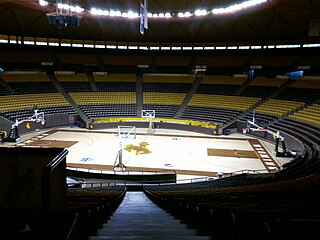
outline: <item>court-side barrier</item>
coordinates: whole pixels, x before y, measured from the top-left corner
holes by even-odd
[[[270,176],[270,174],[266,173],[265,169],[257,170],[244,169],[227,174],[218,173],[214,176],[208,176],[195,178],[185,179],[176,179],[176,172],[172,170],[170,171],[128,171],[122,172],[99,170],[83,168],[73,167],[67,167],[67,174],[73,179],[77,179],[76,181],[78,182],[77,187],[84,188],[115,186],[140,187],[150,185],[167,185],[182,184],[203,182],[210,181],[218,179],[240,175],[246,175],[250,174],[251,177],[259,177]]]
[[[155,118],[154,117],[153,122],[158,122],[179,124],[195,126],[199,126],[207,128],[211,128],[216,129],[218,125],[213,123],[203,122],[196,121],[190,120],[173,119],[169,118]],[[145,118],[109,118],[107,119],[98,119],[93,122],[96,123],[101,123],[120,122],[148,122],[149,120]]]
[[[189,120],[172,119],[166,118],[154,118],[153,120],[154,128],[157,129],[161,128],[178,130],[185,131],[191,131],[211,135],[216,135],[221,133],[221,128],[218,124],[212,123]],[[105,119],[97,119],[92,123],[90,124],[89,128],[93,129],[116,128],[120,125],[126,126],[126,125],[130,126],[134,126],[138,128],[148,128],[149,120],[145,118],[109,118]]]
[[[120,171],[110,171],[98,170],[82,168],[77,168],[67,167],[67,173],[69,176],[86,179],[99,179],[99,182],[90,183],[86,182],[85,185],[89,185],[91,184],[100,186],[119,185],[127,185],[134,184],[132,185],[155,184],[166,183],[168,184],[177,182],[176,172],[172,170],[168,171],[124,171],[126,172]]]
[[[214,123],[195,121],[191,120],[187,120],[164,118],[154,118],[153,121],[156,128],[164,128],[181,130],[192,131],[213,135],[219,134],[221,129],[219,125]],[[42,129],[63,126],[71,126],[75,124],[79,120],[79,116],[75,115],[63,114],[59,114],[57,115],[45,115],[45,119],[46,121],[44,125],[35,122],[29,123],[27,127],[25,124],[21,124],[18,128],[20,134],[24,134]],[[106,118],[104,119],[95,119],[92,123],[88,123],[86,128],[92,129],[117,128],[119,124],[124,125],[134,125],[137,127],[146,128],[148,127],[149,119],[145,118]],[[6,128],[3,128],[10,130],[10,122]]]

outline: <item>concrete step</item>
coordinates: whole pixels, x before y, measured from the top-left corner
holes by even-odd
[[[198,236],[199,234],[196,229],[189,228],[187,224],[183,223],[167,212],[159,207],[154,203],[142,192],[130,192],[129,190],[126,194],[122,202],[110,218],[103,224],[101,228],[96,231],[96,236],[90,236],[88,240],[119,239],[187,239],[211,239],[207,236]]]
[[[153,214],[158,214],[167,215],[169,216],[170,214],[161,209],[155,209],[155,206],[151,205],[152,206],[147,206],[141,205],[138,207],[134,207],[117,209],[113,214],[129,214],[131,213],[144,215]],[[140,211],[143,210],[143,212]]]
[[[187,225],[183,224],[173,224],[164,222],[158,223],[160,222],[152,223],[148,223],[142,222],[144,223],[138,222],[119,222],[117,223],[107,223],[103,224],[102,229],[122,229],[124,226],[124,224],[126,228],[139,228],[143,227],[146,229],[155,229],[160,227],[159,225],[161,224],[161,228],[172,229],[188,229]]]
[[[137,214],[128,214],[130,215],[117,216],[116,218],[112,218],[112,217],[106,222],[109,223],[144,223],[155,222],[173,224],[179,224],[181,223],[179,220],[175,219],[170,216],[157,216],[147,215],[145,216]],[[133,216],[128,216],[131,215]]]
[[[197,231],[193,229],[159,229],[161,228],[154,229],[138,228],[134,228],[130,229],[127,228],[123,229],[100,229],[97,231],[97,235],[100,236],[197,236]]]
[[[207,240],[211,239],[210,237],[206,236],[133,236],[114,236],[116,237],[108,236],[93,236],[88,239],[90,240],[152,240],[168,240],[166,239],[173,240]]]

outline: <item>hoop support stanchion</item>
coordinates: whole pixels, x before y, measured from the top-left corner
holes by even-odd
[[[122,158],[122,142],[120,142],[119,147],[119,148],[116,158],[114,166],[114,171],[123,171],[127,168],[126,167],[123,163]]]
[[[119,143],[119,147],[117,155],[115,160],[114,167],[114,171],[125,171],[126,167],[124,163],[123,162],[123,148],[122,146],[124,141],[129,138],[131,139],[135,139],[136,137],[136,127],[134,126],[118,126],[118,138],[120,139]]]
[[[247,127],[242,129],[243,133],[245,134],[251,132],[265,132],[271,134],[276,141],[274,152],[275,156],[280,157],[291,157],[296,156],[296,152],[292,151],[287,151],[284,137],[282,136],[281,135],[279,131],[275,132],[270,130],[271,129],[264,128],[258,125],[255,121],[255,113],[253,113],[253,117],[252,121],[248,120],[247,121]],[[282,152],[279,151],[279,144],[280,140],[282,143]]]
[[[153,118],[152,117],[148,117],[149,121],[147,133],[150,134],[154,134],[155,130],[154,127]]]
[[[20,141],[19,131],[18,126],[23,123],[26,122],[35,122],[39,123],[40,121],[41,125],[44,125],[45,123],[44,112],[38,112],[38,109],[34,109],[34,113],[32,116],[22,120],[18,121],[18,119],[17,118],[14,124],[13,124],[9,133],[7,137],[3,139],[3,142],[15,142]]]
[[[154,134],[155,130],[153,120],[154,117],[155,119],[155,110],[142,110],[142,114],[140,115],[144,118],[147,118],[148,120],[148,125],[147,134]]]

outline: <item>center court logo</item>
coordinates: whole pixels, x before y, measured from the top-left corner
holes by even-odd
[[[151,151],[146,147],[150,144],[146,142],[141,142],[140,141],[139,146],[136,146],[132,144],[129,144],[124,147],[124,151],[125,150],[129,152],[135,151],[136,153],[136,155],[145,154],[149,154],[153,152]]]

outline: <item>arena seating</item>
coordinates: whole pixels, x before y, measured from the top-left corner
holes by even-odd
[[[135,74],[112,74],[112,73],[107,75],[103,74],[104,75],[93,74],[94,79],[97,86],[98,90],[104,92],[102,91],[108,92],[106,91],[113,92],[132,92],[136,91],[136,78]]]
[[[21,154],[33,147],[20,144],[0,144],[1,189],[1,211],[0,238],[11,240],[65,240],[142,239],[194,240],[201,239],[224,240],[306,240],[319,238],[320,220],[320,41],[320,1],[286,0],[280,1],[149,1],[150,12],[141,24],[144,34],[139,33],[139,20],[133,12],[141,6],[146,14],[147,0],[143,7],[136,1],[44,1],[26,0],[0,2],[0,73],[0,102],[0,127],[9,127],[15,120],[29,118],[35,109],[45,113],[46,121],[44,128],[72,126],[77,121],[89,131],[100,130],[98,125],[115,127],[127,117],[138,118],[142,109],[156,110],[156,117],[165,118],[157,127],[166,126],[208,131],[213,135],[227,134],[237,131],[242,134],[241,128],[254,117],[259,126],[284,134],[288,149],[293,150],[292,146],[298,146],[297,155],[272,172],[245,171],[205,177],[206,181],[196,179],[190,183],[179,184],[163,182],[159,184],[118,182],[113,185],[93,187],[100,180],[94,179],[94,184],[87,183],[80,188],[68,188],[64,182],[66,166],[42,157],[55,148],[46,146],[36,147],[37,152]],[[61,26],[48,26],[47,12],[52,10],[63,14],[73,12],[82,19],[78,27]],[[112,216],[131,190],[144,194],[161,208],[138,208],[150,203],[144,198],[129,199],[131,208],[119,208],[121,218],[116,229],[110,224]],[[274,144],[276,135],[264,131],[245,135],[261,137]],[[156,232],[151,237],[145,233],[161,227],[170,228],[165,238]],[[40,123],[21,126],[26,132],[37,131]],[[35,206],[25,211],[21,207],[36,195]],[[62,203],[57,214],[51,215],[48,210],[57,206],[56,202]],[[181,228],[193,234],[181,236],[175,235]],[[20,154],[5,155],[4,151],[12,149]],[[136,232],[136,236],[119,236],[124,232]],[[155,218],[166,210],[168,218]],[[140,118],[130,122],[141,126]],[[55,119],[56,125],[49,125],[50,119]],[[19,70],[20,74],[5,73]],[[27,159],[25,165],[20,164],[23,158]],[[97,236],[98,232],[103,232],[105,236]],[[79,3],[77,8],[68,5]],[[277,78],[278,74],[286,77],[282,79]],[[181,221],[184,225],[172,224]],[[21,71],[38,72],[28,74]]]
[[[236,110],[245,111],[249,110],[251,108],[260,101],[260,98],[256,98],[240,96],[217,95],[208,94],[194,94],[190,102],[189,101],[189,106],[209,107],[212,108],[223,108]]]
[[[143,186],[144,192],[157,203],[204,233],[215,238],[238,239],[265,239],[279,240],[289,237],[293,239],[302,238],[316,233],[315,228],[320,225],[319,212],[319,200],[315,195],[319,188],[320,152],[320,136],[318,82],[307,80],[299,80],[290,84],[277,94],[269,98],[270,94],[275,92],[288,82],[282,80],[273,83],[274,79],[257,79],[244,86],[246,79],[235,79],[228,76],[224,78],[218,77],[204,78],[179,118],[227,124],[237,118],[242,122],[252,118],[254,109],[256,121],[262,126],[289,134],[303,143],[304,152],[282,166],[281,171],[271,174],[241,174],[209,181],[189,184],[174,184],[158,186]],[[90,118],[137,116],[136,74],[92,75],[98,90],[94,92],[85,73],[76,76],[63,78],[57,75],[58,80],[80,109]],[[38,80],[31,81],[28,76],[20,76],[23,80],[10,80],[0,76],[18,94],[12,94],[4,85],[0,97],[1,116],[13,120],[28,117],[35,104],[46,114],[76,114],[75,110],[60,92],[43,76]],[[82,235],[91,235],[116,207],[126,190],[123,186],[105,189],[68,189],[68,210],[66,220],[70,225],[76,220]],[[194,78],[178,79],[153,78],[144,76],[142,84],[143,109],[156,110],[157,117],[174,117],[192,86]],[[38,84],[39,88],[25,87],[30,81]],[[301,98],[294,95],[297,91],[303,92]],[[238,96],[234,93],[243,87]],[[294,229],[290,234],[286,233],[290,229]],[[38,232],[34,226],[31,231]],[[269,94],[263,93],[264,89]],[[46,82],[41,86],[40,82]]]
[[[181,104],[186,95],[185,93],[170,93],[156,92],[158,93],[152,92],[144,92],[143,95],[143,109],[148,110],[155,110],[157,113],[157,117],[173,117],[176,112]]]
[[[119,205],[125,194],[126,190],[126,186],[107,186],[109,187],[89,188],[67,188],[66,192],[67,196],[66,201],[66,210],[49,217],[44,216],[38,216],[39,214],[29,217],[28,220],[24,219],[23,214],[20,218],[13,220],[16,222],[7,221],[9,222],[4,225],[8,227],[5,229],[1,226],[2,234],[6,234],[12,239],[32,239],[36,240],[45,239],[55,240],[56,239],[68,239],[72,236],[78,239],[86,239],[89,235],[94,233],[99,226],[104,222],[106,218],[110,217],[114,211]]]
[[[316,192],[319,188],[319,172],[311,175],[291,180],[277,180],[266,183],[257,183],[234,186],[226,186],[202,188],[198,189],[196,186],[184,189],[182,188],[178,189],[165,186],[145,186],[144,191],[156,202],[169,211],[205,231],[209,233],[213,238],[232,239],[280,239],[284,238],[297,239],[311,236],[317,232],[315,226],[318,226],[320,220],[318,216],[319,212],[319,198],[314,198]],[[295,229],[289,232],[288,228],[296,226],[296,221],[300,221],[299,229]],[[313,223],[308,226],[309,222]]]
[[[183,100],[186,96],[191,87],[195,77],[194,75],[181,75],[167,74],[165,75],[143,75],[143,80],[142,89],[143,93],[142,97],[143,101],[143,105],[142,108],[146,110],[155,110],[157,114],[157,117],[173,117],[178,110]]]
[[[277,99],[296,101],[301,101],[307,103],[311,103],[319,99],[320,84],[319,80],[308,80],[308,78],[302,78],[300,79],[292,82],[288,88],[278,94]]]
[[[67,188],[67,212],[71,215],[77,216],[77,229],[74,229],[79,237],[84,240],[86,236],[94,233],[99,226],[104,222],[106,218],[110,217],[111,215],[118,206],[122,200],[125,194],[126,190],[126,186],[106,186],[108,187],[78,188]]]
[[[320,104],[312,104],[301,110],[290,115],[289,118],[305,123],[314,125],[316,126],[320,126],[320,118],[319,120],[320,112]]]
[[[198,88],[196,92],[198,94],[202,94],[223,95],[234,95],[237,90],[247,81],[247,77],[233,78],[232,76],[210,75],[205,75]]]
[[[31,74],[24,74],[23,72],[19,74],[1,74],[1,78],[12,88],[14,89],[17,94],[25,94],[46,93],[50,93],[57,92],[57,90],[54,86],[49,80],[44,72],[35,73]]]
[[[115,116],[136,116],[136,97],[135,74],[93,74],[93,84],[98,88],[91,93],[89,93],[93,90],[88,81],[87,76],[85,79],[86,85],[75,91],[70,91],[69,94],[86,116],[90,118],[117,117]],[[86,87],[91,90],[86,91]],[[79,84],[75,84],[76,87]]]
[[[76,73],[78,74],[63,75],[57,74],[55,75],[57,79],[61,84],[66,91],[69,92],[87,92],[92,91],[92,90],[87,77],[86,74],[82,73]]]
[[[255,77],[241,93],[241,95],[245,96],[256,97],[265,98],[272,94],[284,84],[285,84],[287,80],[285,79],[269,78],[258,76],[259,77]]]
[[[76,92],[69,93],[76,103],[85,114],[90,117],[103,117],[126,116],[136,116],[136,92],[121,92]]]
[[[242,112],[241,110],[237,110],[222,108],[213,108],[197,106],[187,106],[184,110],[181,116],[181,118],[186,119],[191,119],[199,121],[204,121],[225,124],[233,119],[237,118]]]
[[[9,90],[4,86],[3,86],[0,81],[0,96],[3,95],[7,95],[11,94],[10,90]]]
[[[274,99],[269,99],[264,103],[256,108],[255,109],[256,112],[259,113],[276,116],[276,117],[280,118],[291,112],[303,107],[304,103],[302,102],[293,101]]]
[[[42,110],[46,110],[46,113],[52,114],[51,110],[55,110],[59,111],[58,109],[62,110],[68,113],[74,113],[74,110],[70,108],[68,101],[59,93],[41,93],[37,94],[30,94],[10,95],[6,95],[0,96],[0,107],[1,115],[7,117],[11,120],[20,119],[24,118],[28,113],[30,117],[30,111],[36,107]]]

